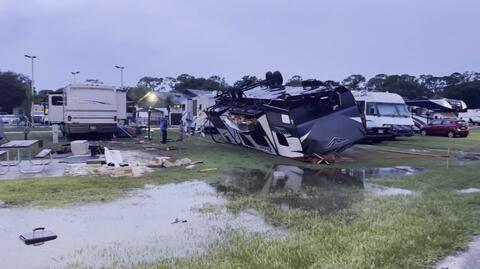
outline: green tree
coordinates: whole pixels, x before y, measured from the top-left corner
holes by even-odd
[[[370,78],[366,84],[367,89],[373,91],[379,90],[382,88],[383,84],[388,76],[385,74],[378,74],[372,78]]]
[[[146,76],[140,79],[137,84],[138,87],[149,88],[154,90],[158,90],[163,81],[163,78],[159,78]]]
[[[428,89],[418,83],[414,78],[412,80],[411,76],[399,75],[390,75],[392,76],[387,76],[379,88],[376,89],[376,91],[381,91],[385,92],[386,91],[398,94],[409,99],[415,99],[419,97],[427,96],[431,96],[432,94]]]
[[[256,83],[260,81],[260,79],[255,76],[245,75],[239,80],[234,83],[234,87],[238,87],[247,86]]]
[[[136,86],[138,87],[128,87],[126,88],[127,92],[127,95],[128,99],[132,101],[136,104],[138,104],[141,99],[145,97],[152,89],[144,87],[140,87]]]
[[[365,85],[364,85],[366,80],[364,76],[359,74],[353,74],[355,75],[350,75],[350,76],[343,80],[341,84],[347,88],[351,90],[359,90],[363,89]]]
[[[52,93],[54,91],[50,90],[47,90],[45,89],[40,91],[38,92],[39,93],[35,92],[34,99],[34,103],[37,104],[48,103],[48,94]]]
[[[5,112],[12,113],[12,109],[19,106],[24,105],[26,109],[26,112],[30,111],[31,101],[28,97],[31,96],[30,91],[30,80],[24,75],[8,71],[9,72],[0,72],[0,109]]]
[[[480,108],[480,81],[471,81],[473,82],[468,82],[455,85],[451,85],[445,88],[442,95],[447,98],[464,100],[468,107],[469,108]]]
[[[197,78],[193,76],[186,74],[179,75],[176,80],[177,82],[175,85],[175,91],[182,92],[188,89],[198,89],[214,91],[221,91],[226,89],[230,86],[225,82],[225,79],[220,77],[216,75],[210,77],[210,78],[206,79],[202,77]]]
[[[291,86],[298,87],[302,86],[302,82],[303,80],[301,76],[299,75],[293,75],[285,84],[285,86]]]

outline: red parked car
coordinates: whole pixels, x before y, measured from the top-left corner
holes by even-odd
[[[459,120],[454,118],[446,118],[444,119],[437,119],[432,121],[428,124],[423,126],[420,130],[420,134],[423,136],[430,135],[436,135],[447,136],[451,138],[458,136],[463,137],[467,137],[469,133],[469,128],[467,122],[463,120]]]

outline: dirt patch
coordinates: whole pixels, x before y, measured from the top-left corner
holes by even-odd
[[[128,176],[139,177],[147,173],[154,171],[154,169],[147,167],[149,161],[156,157],[150,151],[128,150],[121,150],[120,152],[124,161],[129,166],[121,167],[111,167],[105,164],[104,165],[96,164],[78,163],[66,164],[65,169],[65,175],[73,176],[84,175],[100,175],[117,177],[122,176]]]

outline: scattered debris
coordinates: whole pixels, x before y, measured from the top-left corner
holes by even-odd
[[[478,188],[469,188],[465,189],[462,189],[455,191],[459,194],[477,193],[480,192],[480,189]]]
[[[57,237],[57,235],[51,231],[47,230],[46,231],[44,227],[40,227],[38,228],[34,228],[32,232],[20,235],[19,238],[27,245],[34,245],[41,244],[48,241],[55,240]]]
[[[286,173],[282,171],[274,171],[273,174],[273,180],[279,180],[286,179],[287,177]]]
[[[194,163],[191,159],[187,158],[182,158],[177,160],[173,162],[171,161],[171,157],[163,156],[159,157],[157,157],[153,160],[150,160],[148,166],[149,167],[153,168],[160,167],[168,168],[173,167],[188,166],[193,164]]]
[[[88,157],[88,160],[92,160],[92,163],[87,164],[87,159],[84,159],[83,162],[77,162],[73,163],[69,162],[65,167],[64,175],[76,176],[81,175],[99,175],[115,177],[131,176],[136,177],[141,176],[146,173],[153,171],[150,166],[149,160],[153,157],[151,153],[143,151],[128,150],[120,152],[123,158],[123,163],[117,167],[99,163],[104,158],[94,157],[94,159],[89,156],[74,156],[77,158],[83,157],[84,158]]]
[[[218,169],[216,168],[207,168],[205,169],[199,170],[199,172],[208,172],[215,171]]]
[[[106,160],[102,158],[93,158],[95,159],[90,159],[86,160],[86,164],[89,165],[101,165],[106,164]]]
[[[184,223],[187,223],[187,220],[179,220],[178,218],[174,218],[176,219],[170,224]]]
[[[124,163],[123,159],[119,150],[111,150],[106,147],[104,148],[105,152],[105,156],[106,162],[108,166],[119,167],[124,167],[129,165],[125,163]]]
[[[71,152],[75,155],[86,155],[90,153],[89,148],[89,144],[87,140],[74,140],[76,141],[72,141],[70,145],[71,149]]]
[[[192,164],[189,165],[184,168],[188,169],[192,169],[196,167],[196,165]]]

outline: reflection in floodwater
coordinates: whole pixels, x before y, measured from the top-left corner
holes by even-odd
[[[0,254],[1,268],[56,268],[61,267],[98,268],[102,267],[110,268],[131,267],[140,262],[145,263],[153,262],[163,257],[179,257],[202,252],[211,244],[217,241],[226,242],[224,230],[239,229],[248,232],[264,232],[276,234],[282,232],[263,222],[263,218],[257,215],[254,211],[242,212],[236,215],[225,212],[221,214],[203,213],[196,210],[206,204],[219,205],[226,202],[225,198],[217,195],[215,189],[207,183],[198,181],[178,184],[171,184],[158,187],[151,187],[134,192],[129,198],[112,202],[61,208],[44,209],[30,208],[0,208]],[[18,235],[40,226],[44,226],[57,234],[59,238],[37,247],[27,246],[18,239]],[[176,218],[188,221],[185,223],[171,224]]]
[[[224,181],[215,184],[218,191],[245,194],[253,194],[268,195],[269,199],[279,204],[284,208],[297,208],[314,209],[326,212],[333,212],[347,208],[357,199],[363,195],[365,189],[370,189],[381,195],[405,195],[412,194],[411,191],[395,188],[388,188],[364,182],[368,179],[410,175],[422,171],[424,169],[406,166],[400,166],[385,168],[351,169],[330,168],[324,169],[303,169],[296,166],[286,165],[278,165],[269,172],[257,170],[234,169],[224,175]],[[285,195],[274,195],[281,192]]]
[[[459,165],[467,165],[480,161],[480,153],[458,151],[452,153],[455,159]]]

